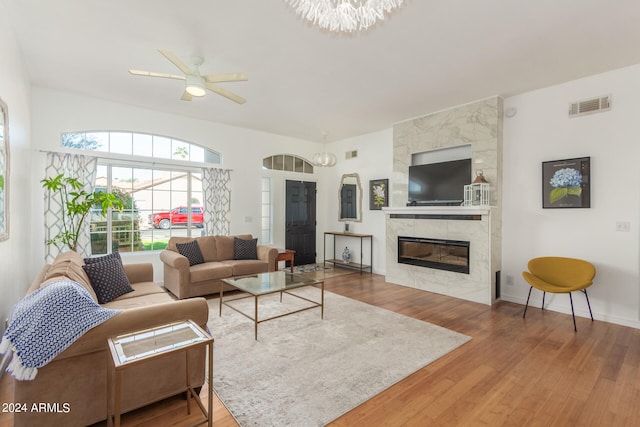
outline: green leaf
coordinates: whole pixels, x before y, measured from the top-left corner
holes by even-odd
[[[568,192],[566,187],[562,187],[558,188],[555,188],[550,192],[549,196],[549,200],[551,204],[552,204],[560,200],[565,197],[566,197]]]
[[[577,187],[569,186],[571,187],[567,187],[567,193],[568,195],[572,195],[580,197],[582,192],[582,188],[581,187]]]

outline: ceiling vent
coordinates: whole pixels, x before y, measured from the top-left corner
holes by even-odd
[[[352,151],[347,151],[345,154],[345,158],[348,159],[349,159],[357,157],[357,150],[350,150]]]
[[[600,112],[607,111],[611,109],[611,95],[606,95],[608,96],[603,96],[576,102],[570,104],[569,113],[569,117],[575,117]]]

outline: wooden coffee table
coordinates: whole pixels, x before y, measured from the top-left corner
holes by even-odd
[[[315,308],[320,307],[322,320],[324,315],[324,281],[313,279],[283,271],[275,271],[261,274],[234,277],[226,279],[222,279],[220,288],[219,311],[220,317],[222,314],[222,306],[225,305],[246,317],[250,319],[254,322],[255,337],[257,341],[258,331],[258,324],[267,321]],[[282,302],[282,292],[313,304],[310,306],[268,318],[259,319],[258,310],[258,301],[260,296],[269,295],[269,294],[280,293],[280,299]],[[250,295],[233,299],[232,301],[247,298],[254,298],[254,310],[253,317],[237,309],[223,300],[223,295],[224,283],[234,286],[241,291]],[[288,291],[304,287],[316,285],[321,284],[321,298],[320,302],[314,301]]]

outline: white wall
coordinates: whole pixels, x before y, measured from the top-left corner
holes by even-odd
[[[8,317],[15,302],[22,297],[36,273],[30,257],[33,239],[30,233],[33,224],[28,214],[30,210],[29,197],[31,180],[30,169],[30,123],[29,100],[29,84],[25,77],[25,73],[18,48],[8,18],[5,2],[0,2],[0,74],[0,97],[8,105],[9,119],[10,163],[10,180],[9,205],[10,209],[9,240],[0,243],[0,331],[4,331],[4,320]]]
[[[595,319],[636,327],[640,327],[639,250],[639,233],[640,171],[638,167],[640,156],[640,119],[640,64],[505,99],[503,108],[517,107],[517,116],[504,120],[502,299],[525,304],[529,287],[520,276],[530,258],[551,255],[580,258],[591,261],[597,268],[595,284],[588,291]],[[541,209],[541,161],[591,156],[591,209]],[[612,94],[613,107],[610,111],[568,119],[568,103],[607,94]],[[550,309],[570,313],[569,298],[565,295],[548,295],[546,300]],[[588,316],[587,305],[582,295],[574,295],[576,314]],[[616,232],[616,220],[631,223],[631,232]],[[541,303],[541,292],[532,292],[533,305],[539,307]],[[507,276],[513,277],[514,285],[507,285]]]
[[[338,221],[338,193],[342,174],[358,173],[363,192],[362,205],[362,222],[350,222],[350,232],[373,235],[373,272],[385,275],[386,267],[385,251],[386,241],[385,216],[382,210],[369,210],[369,180],[388,179],[392,183],[393,159],[393,129],[388,129],[343,140],[329,145],[329,150],[338,156],[338,162],[336,166],[327,170],[332,172],[326,184],[329,189],[326,202],[327,220],[327,229],[318,229],[319,244],[323,244],[324,231],[342,231],[345,223]],[[351,239],[346,239],[341,242],[336,241],[336,246],[342,249],[346,246],[355,253],[355,249],[359,249],[359,241]],[[345,160],[345,153],[357,149],[358,155],[354,158]],[[319,247],[318,260],[323,261],[323,247]],[[368,248],[364,247],[365,261],[368,256]],[[327,247],[327,258],[332,258],[329,247]],[[327,246],[331,242],[327,236]],[[339,250],[338,255],[343,251]]]
[[[169,114],[50,89],[34,87],[32,91],[33,172],[30,178],[33,195],[31,220],[34,225],[34,242],[43,242],[44,231],[42,226],[43,192],[39,181],[43,178],[45,155],[42,150],[60,151],[60,135],[64,132],[90,130],[117,130],[152,133],[173,137],[210,147],[223,155],[223,168],[232,169],[231,188],[231,234],[251,233],[255,236],[261,236],[261,177],[264,173],[261,167],[263,158],[275,154],[294,154],[309,160],[322,144],[282,136]],[[154,262],[155,279],[162,282],[163,270],[157,253],[125,254],[125,262]],[[36,244],[31,255],[36,265],[44,259],[44,245]],[[324,204],[318,207],[318,229],[325,228]],[[284,234],[277,233],[274,243],[284,247]],[[278,180],[287,175],[282,171],[275,180],[274,189],[278,189]],[[303,178],[313,181],[319,179],[320,173]],[[284,218],[283,213],[276,210],[274,214],[275,218]],[[302,174],[296,174],[298,180]]]

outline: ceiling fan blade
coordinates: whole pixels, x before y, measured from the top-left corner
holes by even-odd
[[[246,81],[249,79],[242,73],[228,73],[226,74],[211,74],[203,76],[207,82],[215,83],[220,82],[229,82],[242,81]]]
[[[206,87],[213,92],[225,97],[235,102],[243,105],[246,101],[245,99],[227,90],[208,82],[207,81]]]
[[[164,73],[160,73],[148,71],[129,69],[129,73],[133,75],[152,77],[166,78],[182,80],[185,80],[185,76],[182,76]]]
[[[186,101],[191,101],[192,99],[192,95],[190,94],[185,90],[182,95],[181,98],[181,100]]]
[[[186,65],[175,55],[171,52],[167,50],[161,49],[157,50],[171,62],[179,68],[183,73],[187,74],[191,74],[193,73],[190,68]]]

